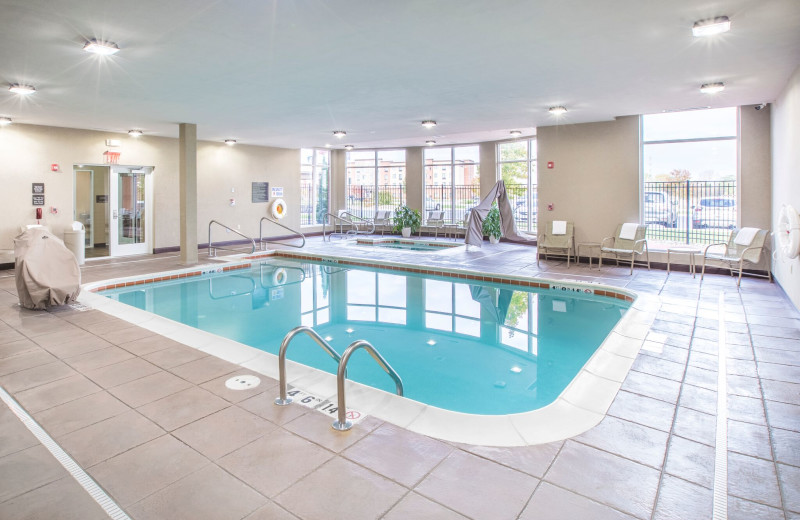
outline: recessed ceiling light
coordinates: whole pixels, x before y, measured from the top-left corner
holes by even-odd
[[[11,124],[12,123],[12,119],[8,117],[0,117],[0,126],[6,126]]]
[[[224,142],[227,145],[232,146],[236,144],[238,142],[234,139],[225,139]]]
[[[429,129],[434,127],[437,126],[437,122],[434,120],[426,120],[421,122],[422,126]]]
[[[549,112],[554,115],[561,115],[567,112],[567,111],[566,107],[562,106],[554,106],[549,108]]]
[[[346,131],[342,130],[335,130],[337,131],[333,131],[333,135],[338,138],[342,138],[346,136]]]
[[[120,50],[117,44],[112,42],[100,41],[95,39],[91,39],[84,44],[83,50],[92,53],[100,55],[112,55],[116,53]]]
[[[36,91],[35,87],[28,85],[17,84],[13,84],[9,86],[9,91],[22,95],[30,95]]]
[[[694,36],[697,37],[709,36],[726,32],[730,30],[731,23],[727,15],[698,21],[693,24],[692,31]]]
[[[139,137],[143,135],[143,131],[134,129],[128,131],[129,136],[134,137]]]
[[[345,150],[349,151],[354,149],[354,146],[352,145],[345,145],[344,148]]]
[[[515,138],[517,138],[521,136],[522,134],[522,132],[518,130],[512,130],[514,131],[510,131],[510,135]]]
[[[331,144],[327,143],[323,146],[325,146],[325,148],[331,148],[332,146]]]
[[[435,145],[436,143],[436,141],[434,140],[426,140],[426,145],[431,146]]]
[[[714,94],[723,91],[725,87],[724,83],[720,82],[716,82],[714,83],[709,83],[701,85],[700,90],[702,93],[709,94]]]

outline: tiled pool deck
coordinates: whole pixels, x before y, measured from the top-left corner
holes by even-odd
[[[631,277],[625,267],[590,268],[551,260],[537,268],[533,248],[502,243],[471,252],[413,253],[413,263],[438,267],[462,267],[496,273],[598,281],[656,297],[661,304],[644,346],[605,418],[597,427],[566,441],[518,448],[497,448],[445,442],[413,433],[369,417],[346,434],[331,430],[329,417],[299,406],[276,407],[277,382],[264,377],[257,389],[235,392],[224,388],[227,377],[249,371],[96,310],[36,312],[19,308],[12,271],[0,272],[0,383],[133,519],[284,519],[438,518],[513,519],[711,519],[713,496],[720,294],[724,294],[724,316],[727,333],[728,519],[800,519],[800,317],[778,287],[762,279],[744,278],[740,290],[729,276],[708,274],[702,284],[687,273],[637,268]],[[106,514],[4,405],[0,403],[0,518],[105,518]],[[92,261],[83,268],[84,283],[180,268],[176,255],[155,255],[150,257]],[[397,261],[409,253],[352,248],[310,240],[305,250]]]

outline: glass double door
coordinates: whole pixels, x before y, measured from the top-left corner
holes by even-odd
[[[139,254],[144,254],[152,252],[152,194],[151,177],[152,167],[137,168],[112,166],[110,173],[110,197],[109,252],[110,256],[121,256]]]

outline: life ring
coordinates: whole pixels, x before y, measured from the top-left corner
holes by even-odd
[[[778,220],[778,244],[784,256],[791,259],[796,258],[800,252],[800,216],[793,206],[789,205],[783,205]]]
[[[273,201],[271,208],[271,213],[274,218],[278,219],[282,219],[285,215],[287,210],[286,203],[282,198],[278,198]]]
[[[281,285],[285,284],[288,278],[288,274],[284,268],[277,268],[272,275],[272,281],[275,286]]]

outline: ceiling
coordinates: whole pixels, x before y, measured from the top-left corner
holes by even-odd
[[[800,2],[796,0],[140,0],[0,0],[0,84],[28,83],[38,90],[25,98],[0,88],[0,114],[19,123],[121,132],[138,127],[148,135],[178,137],[178,122],[196,123],[199,140],[237,139],[240,143],[292,148],[352,144],[358,147],[423,145],[429,138],[445,144],[505,139],[513,129],[532,135],[537,126],[610,120],[618,116],[709,106],[718,107],[772,102],[800,63]],[[710,38],[694,38],[690,30],[694,21],[724,14],[731,18],[732,31]],[[111,58],[91,55],[81,49],[90,37],[116,42],[122,50]],[[724,81],[726,90],[713,96],[698,92],[701,83]],[[546,111],[552,105],[565,105],[569,111],[558,119]],[[419,122],[433,118],[439,125],[428,131]],[[348,132],[342,141],[331,136],[339,128]]]

